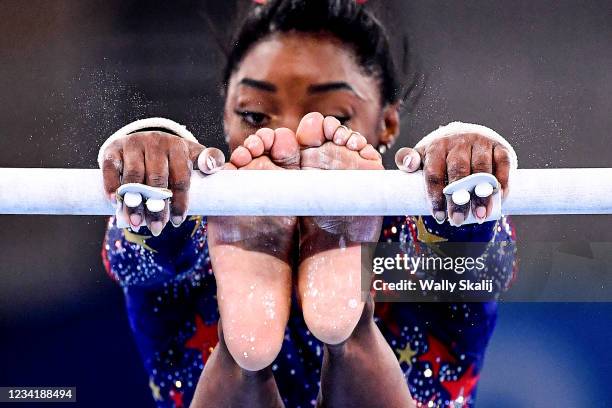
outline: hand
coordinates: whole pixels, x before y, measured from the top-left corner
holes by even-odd
[[[437,138],[433,138],[427,143],[420,143],[414,148],[401,148],[396,154],[395,160],[399,168],[408,172],[414,172],[422,167],[424,174],[428,198],[431,204],[433,216],[439,223],[443,223],[448,215],[451,225],[460,226],[465,220],[471,210],[477,219],[483,220],[490,215],[492,208],[492,202],[491,197],[482,198],[472,195],[471,201],[464,205],[457,205],[450,198],[444,195],[443,190],[446,185],[474,173],[484,172],[493,174],[499,181],[503,200],[507,195],[509,190],[509,174],[513,164],[512,156],[508,148],[498,140],[476,129],[467,127],[468,132],[459,131]]]
[[[155,236],[159,235],[169,219],[176,227],[184,221],[188,206],[189,190],[192,168],[198,168],[205,173],[210,173],[221,167],[224,162],[224,155],[220,150],[213,148],[206,148],[200,144],[168,133],[156,131],[144,131],[127,135],[112,142],[103,152],[102,168],[105,191],[111,201],[116,202],[115,192],[122,183],[143,183],[153,187],[169,188],[173,194],[171,201],[161,212],[150,212],[143,203],[134,209],[123,205],[122,212],[132,228],[137,232],[144,218],[148,227]]]

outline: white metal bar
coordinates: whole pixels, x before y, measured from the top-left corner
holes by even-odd
[[[209,177],[193,172],[190,193],[190,214],[219,215],[421,215],[430,214],[424,191],[424,181],[421,173],[409,174],[398,171],[312,171],[222,171]],[[112,215],[115,211],[103,194],[101,171],[94,169],[0,168],[0,214]],[[503,207],[503,214],[535,215],[540,214],[612,214],[612,168],[584,168],[580,169],[523,169],[514,171],[511,177],[511,192]]]

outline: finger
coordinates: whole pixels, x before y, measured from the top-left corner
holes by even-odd
[[[252,157],[257,157],[261,156],[264,152],[264,144],[260,137],[254,134],[247,137],[242,145],[248,149]]]
[[[463,194],[457,194],[447,195],[446,198],[447,211],[449,219],[449,223],[454,226],[461,226],[467,217],[469,213],[471,206],[470,193],[466,191],[462,191]],[[463,196],[465,195],[466,197],[464,200]]]
[[[173,193],[169,208],[170,214],[170,220],[175,227],[181,225],[185,218],[189,202],[189,191],[191,176],[191,170],[189,164],[181,150],[175,149],[171,149],[169,157],[169,166],[168,187]]]
[[[168,188],[169,180],[169,163],[168,156],[163,152],[154,150],[145,153],[146,184],[153,187],[162,188]],[[158,236],[168,220],[168,205],[164,206],[162,210],[157,212],[150,210],[146,204],[144,210],[145,221],[154,236]],[[184,155],[176,160],[182,160],[185,164],[190,163]]]
[[[234,151],[230,157],[230,162],[238,168],[246,166],[252,159],[252,157],[248,149],[242,146],[238,146]]]
[[[225,156],[222,151],[216,148],[206,148],[201,151],[198,157],[197,162],[197,167],[202,173],[207,174],[212,174],[216,172],[222,168],[225,163]]]
[[[124,146],[123,158],[124,164],[122,179],[122,184],[133,183],[145,183],[145,165],[144,150],[142,146],[138,143],[136,139],[128,138]],[[128,207],[123,204],[123,212],[125,219],[129,221],[131,228],[137,233],[144,218],[144,209],[143,204],[137,207]]]
[[[492,174],[493,170],[493,150],[492,145],[488,143],[478,144],[473,146],[472,151],[472,157],[471,161],[472,173],[487,173]],[[477,188],[472,195],[471,205],[471,209],[477,221],[481,223],[490,215],[492,207],[491,204],[491,193],[481,194]]]
[[[492,174],[493,170],[493,150],[492,145],[487,143],[485,144],[480,144],[473,146],[472,150],[471,161],[471,165],[472,173],[487,173]]]
[[[324,134],[326,140],[331,141],[333,140],[335,132],[341,125],[341,123],[336,117],[332,116],[326,116],[323,122]]]
[[[473,193],[471,197],[471,209],[478,223],[482,223],[492,212],[492,203],[491,196],[481,197],[474,193]]]
[[[169,200],[164,200],[165,204],[162,210],[158,212],[154,212],[148,209],[149,208],[145,205],[144,209],[147,226],[151,232],[155,236],[159,236],[167,223],[169,218]]]
[[[128,207],[125,203],[122,205],[122,209],[121,213],[123,217],[129,224],[131,229],[135,232],[139,231],[144,219],[144,201],[139,206],[135,207]]]
[[[396,166],[401,170],[408,172],[413,172],[417,170],[421,167],[421,156],[417,150],[407,147],[403,147],[396,152],[395,159]]]
[[[502,191],[502,199],[506,198],[509,192],[510,187],[509,182],[509,178],[510,170],[512,165],[510,155],[507,149],[502,145],[496,145],[493,150],[493,162],[494,174],[500,184]]]
[[[462,146],[454,148],[449,152],[446,160],[448,180],[449,184],[465,177],[471,174],[471,147],[468,145]],[[447,196],[447,211],[451,225],[458,226],[462,225],[469,213],[470,209],[470,196],[467,192],[466,199],[456,200],[456,196]]]
[[[133,183],[143,183],[145,180],[145,168],[144,149],[135,139],[129,138],[126,141],[123,152],[123,161],[122,184]]]
[[[154,149],[150,149],[145,152],[145,183],[151,187],[162,188],[167,188],[168,186],[169,165],[167,152],[165,151]]]
[[[364,136],[357,132],[353,132],[350,136],[346,143],[346,147],[354,151],[359,151],[364,148],[367,144],[367,140]]]
[[[202,152],[205,148],[204,146],[196,142],[180,138],[177,138],[177,142],[171,144],[182,148],[186,147],[187,155],[191,163],[193,168],[197,167],[199,163],[199,159]]]
[[[264,145],[264,151],[270,151],[274,143],[274,141],[275,133],[273,129],[267,128],[262,128],[258,130],[257,130],[255,134],[260,137]]]
[[[114,149],[111,145],[104,153],[104,159],[102,165],[103,185],[108,198],[116,205],[116,191],[121,184],[122,161],[121,152],[119,149]]]
[[[432,208],[432,214],[438,223],[443,223],[446,218],[446,198],[443,192],[446,182],[446,163],[445,150],[433,147],[426,150],[424,157],[423,173],[425,179],[427,195]]]

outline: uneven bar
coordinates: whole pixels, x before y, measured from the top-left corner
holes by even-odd
[[[215,215],[425,215],[430,213],[425,193],[422,173],[408,174],[397,170],[379,171],[323,171],[311,170],[307,171],[224,171],[208,176],[193,172],[190,194],[190,214]],[[101,171],[95,169],[8,168],[0,168],[0,214],[111,215],[115,211],[103,193]],[[510,195],[503,204],[503,213],[509,215],[576,214],[612,214],[612,168],[583,168],[579,169],[522,169],[512,172]]]

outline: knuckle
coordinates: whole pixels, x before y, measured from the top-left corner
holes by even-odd
[[[488,169],[492,166],[491,165],[489,161],[482,159],[478,159],[474,161],[473,166],[474,168],[479,170]]]
[[[167,183],[167,178],[164,174],[158,173],[152,173],[147,175],[148,183],[156,187],[164,187]]]
[[[123,144],[126,149],[133,149],[137,147],[140,147],[141,145],[142,138],[140,138],[139,133],[134,133],[136,134],[131,134],[123,138]]]
[[[110,170],[119,170],[121,167],[121,161],[118,156],[113,154],[107,153],[104,157],[104,158],[102,163],[103,169]]]
[[[105,154],[113,154],[120,151],[122,149],[124,140],[121,138],[116,140],[115,140],[109,144],[105,150]]]
[[[471,167],[470,169],[470,165],[467,161],[461,160],[459,161],[455,161],[450,163],[448,167],[448,174],[450,178],[454,178],[462,176],[470,173]]]
[[[131,168],[125,170],[123,176],[128,179],[135,180],[139,180],[143,178],[144,178],[144,172],[140,169]]]
[[[509,166],[511,163],[511,161],[509,155],[505,154],[496,158],[496,163],[499,165]]]
[[[181,179],[177,180],[174,180],[171,185],[171,189],[176,192],[186,192],[189,190],[190,184],[190,180],[188,179]]]
[[[429,145],[426,146],[424,150],[427,156],[428,155],[433,155],[443,150],[446,144],[442,139],[432,141]]]
[[[445,178],[442,174],[436,173],[426,172],[425,175],[425,180],[428,185],[437,186],[443,186],[445,182]]]

